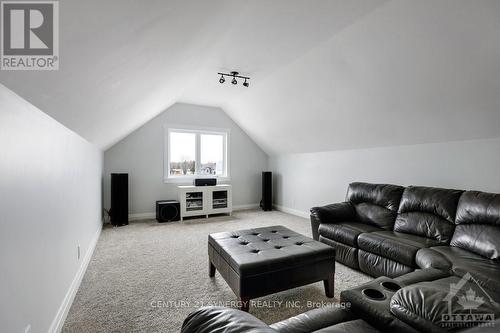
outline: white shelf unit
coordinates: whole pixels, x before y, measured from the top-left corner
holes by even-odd
[[[208,218],[208,215],[213,214],[219,214],[224,213],[231,214],[232,210],[232,186],[228,184],[220,184],[222,185],[210,186],[178,186],[178,191],[181,213],[181,222],[184,217],[197,216],[204,216]]]

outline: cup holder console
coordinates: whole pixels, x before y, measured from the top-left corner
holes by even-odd
[[[386,277],[379,277],[367,283],[350,289],[343,290],[340,295],[341,302],[349,302],[351,305],[350,310],[356,315],[375,326],[382,326],[387,327],[385,331],[398,332],[407,332],[411,328],[392,314],[390,310],[390,302],[396,292],[405,286],[396,280]]]
[[[363,295],[370,299],[375,300],[381,301],[386,299],[386,294],[375,288],[366,288],[361,291]],[[393,293],[397,291],[402,287],[400,285],[394,282],[390,281],[384,281],[379,284],[383,287],[383,288],[392,293]]]
[[[401,287],[401,286],[394,282],[390,281],[383,281],[385,282],[381,282],[381,286],[387,290],[393,292],[395,292],[402,288]]]
[[[382,292],[376,289],[368,288],[362,290],[362,294],[368,298],[373,300],[377,300],[380,301],[385,299],[387,297]]]

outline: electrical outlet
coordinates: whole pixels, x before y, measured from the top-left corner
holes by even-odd
[[[78,244],[77,249],[77,259],[80,260],[81,254],[80,244],[79,246]]]
[[[31,333],[31,326],[32,325],[28,324],[25,329],[24,332],[25,333]]]

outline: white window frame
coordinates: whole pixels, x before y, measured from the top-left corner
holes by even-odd
[[[164,183],[182,183],[191,184],[195,178],[216,178],[220,181],[230,181],[230,164],[229,151],[230,129],[203,127],[199,127],[180,125],[164,125]],[[195,145],[195,155],[196,171],[198,172],[201,168],[201,141],[200,139],[202,134],[214,134],[223,136],[223,148],[224,170],[224,175],[207,175],[199,174],[174,176],[176,175],[170,175],[170,151],[169,147],[170,136],[170,132],[191,133],[196,134]]]

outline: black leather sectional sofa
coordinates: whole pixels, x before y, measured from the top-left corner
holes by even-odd
[[[344,264],[376,277],[381,276],[396,277],[415,270],[430,267],[446,270],[460,276],[474,267],[471,273],[500,292],[494,284],[500,280],[500,195],[474,191],[465,191],[415,186],[405,187],[381,184],[351,183],[348,189],[346,202],[311,208],[311,222],[313,238],[336,248],[336,260]]]
[[[468,326],[491,325],[494,319],[500,319],[500,194],[414,186],[406,187],[382,184],[353,183],[349,185],[346,202],[311,208],[312,237],[335,248],[337,261],[376,277],[372,282],[341,292],[341,301],[352,303],[350,310],[327,307],[313,310],[269,326],[248,314],[233,309],[205,308],[192,313],[184,324],[183,332],[288,332],[293,333],[322,332],[366,332],[387,331],[410,332],[444,332],[469,330]],[[495,327],[478,327],[477,331],[500,331],[500,321],[496,320]],[[484,322],[470,314],[490,315]]]

